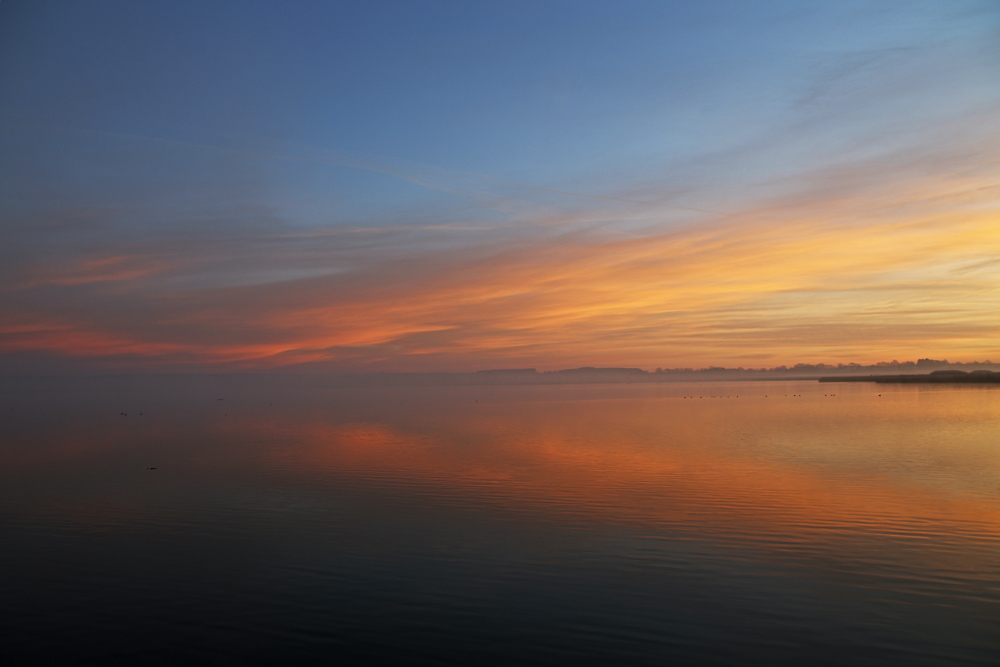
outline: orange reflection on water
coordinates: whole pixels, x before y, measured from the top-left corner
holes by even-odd
[[[939,530],[1000,536],[1000,511],[995,496],[981,493],[981,484],[997,471],[997,460],[987,432],[967,428],[975,408],[965,403],[929,405],[911,394],[902,404],[858,398],[849,407],[817,395],[799,399],[722,399],[697,403],[679,400],[597,401],[464,405],[388,423],[329,422],[320,416],[294,427],[295,446],[267,450],[268,462],[283,469],[293,468],[319,485],[332,476],[360,476],[376,484],[418,486],[424,500],[490,506],[549,520],[634,524],[786,539],[822,532],[880,531],[918,541]],[[983,418],[982,429],[997,431],[997,421]],[[954,436],[956,424],[966,423],[965,435]],[[261,426],[245,423],[237,428],[259,431]],[[954,473],[950,478],[939,473],[942,466]]]
[[[40,516],[53,512],[81,525],[122,525],[149,522],[149,513],[181,511],[175,497],[194,491],[264,499],[269,494],[317,499],[332,493],[357,492],[363,503],[381,498],[390,507],[469,512],[487,518],[576,527],[616,526],[654,537],[717,541],[780,554],[807,552],[837,561],[885,558],[885,543],[927,567],[947,566],[975,573],[992,573],[1000,534],[1000,509],[995,482],[1000,476],[1000,393],[993,391],[930,391],[869,386],[835,387],[747,383],[743,386],[698,388],[727,398],[683,399],[690,387],[656,388],[413,389],[359,394],[348,391],[277,404],[231,398],[186,412],[177,407],[150,415],[71,420],[35,434],[18,449],[5,449],[4,468],[24,478],[87,470],[86,489],[39,496],[23,510]],[[158,465],[157,477],[148,476],[146,465]]]

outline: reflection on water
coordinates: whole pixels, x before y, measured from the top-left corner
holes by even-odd
[[[22,660],[141,663],[322,661],[469,664],[661,664],[665,662],[993,664],[1000,646],[1000,388],[797,383],[337,389],[306,379],[122,379],[7,384],[2,399],[4,437],[0,455],[0,593],[5,601],[4,642]]]

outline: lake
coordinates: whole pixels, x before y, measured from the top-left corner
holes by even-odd
[[[1000,387],[767,382],[540,386],[349,388],[327,386],[322,379],[256,376],[5,380],[0,395],[0,592],[5,664],[328,664],[484,665],[724,663],[745,664],[996,664],[1000,651]]]

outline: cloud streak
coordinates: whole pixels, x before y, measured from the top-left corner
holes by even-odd
[[[863,174],[890,171],[901,159],[897,156],[882,163],[815,173],[801,190],[727,216],[677,228],[648,217],[642,231],[624,233],[612,225],[545,227],[526,223],[498,231],[479,228],[457,241],[450,226],[363,228],[249,229],[233,236],[185,228],[183,239],[169,235],[105,247],[51,264],[27,265],[0,295],[7,325],[0,333],[0,350],[8,354],[28,351],[80,357],[126,357],[139,366],[160,367],[182,363],[227,369],[279,367],[398,370],[471,370],[487,366],[527,364],[547,368],[594,364],[656,366],[795,361],[862,361],[941,354],[969,359],[996,356],[1000,272],[996,174],[983,165],[930,178],[911,168],[893,181],[883,178],[875,195]],[[581,220],[605,219],[614,212],[591,210]]]
[[[521,34],[530,22],[516,21],[473,61],[410,63],[414,50],[389,51],[352,33],[384,22],[366,14],[338,42],[324,33],[304,38],[310,48],[275,49],[276,65],[236,82],[232,63],[200,79],[174,67],[188,56],[170,39],[147,53],[148,65],[133,65],[131,47],[102,25],[91,25],[117,57],[89,51],[76,30],[60,32],[38,13],[32,39],[14,40],[2,75],[21,104],[0,104],[0,195],[0,367],[29,367],[41,358],[101,369],[471,370],[488,367],[768,365],[926,357],[966,360],[1000,357],[1000,236],[1000,94],[995,67],[1000,14],[987,2],[871,11],[865,3],[807,7],[793,16],[767,8],[696,21],[699,30],[678,29],[691,9],[682,3],[644,11],[650,30],[636,29],[633,12],[587,20],[593,43],[550,42],[559,35]],[[398,37],[427,39],[424,48],[448,46],[455,33],[433,23],[425,35],[408,25]],[[148,86],[123,75],[171,62]],[[290,34],[270,31],[274,15],[260,33],[287,48]],[[519,34],[533,51],[500,49]],[[213,34],[213,49],[246,48]],[[67,27],[90,19],[64,7]],[[38,58],[41,42],[52,58]]]

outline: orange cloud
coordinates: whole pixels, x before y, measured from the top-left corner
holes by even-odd
[[[861,173],[829,172],[811,197],[800,193],[680,227],[663,226],[658,210],[631,211],[628,225],[594,223],[599,210],[563,214],[558,225],[538,218],[511,229],[464,230],[456,246],[454,227],[370,229],[363,234],[331,229],[154,245],[86,257],[28,274],[5,308],[14,324],[0,331],[1,352],[44,351],[73,356],[120,355],[204,364],[266,367],[322,363],[335,367],[398,370],[463,370],[511,364],[552,368],[582,365],[672,366],[773,364],[801,361],[869,361],[930,356],[969,360],[996,357],[1000,326],[1000,230],[996,187],[987,172],[903,179],[868,186]]]

